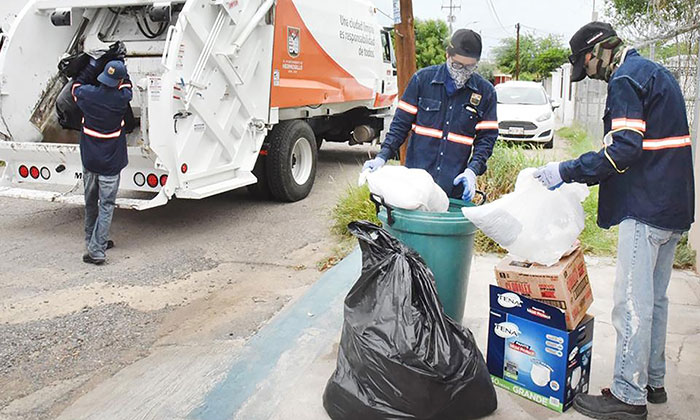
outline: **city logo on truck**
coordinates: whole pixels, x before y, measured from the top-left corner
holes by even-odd
[[[289,26],[287,27],[288,41],[288,54],[293,58],[297,58],[300,54],[300,40],[301,32],[299,28]]]

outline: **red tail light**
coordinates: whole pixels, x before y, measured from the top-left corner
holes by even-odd
[[[163,186],[167,183],[168,177],[168,175],[161,175],[160,180],[160,185]]]
[[[38,168],[34,166],[33,165],[30,169],[30,174],[32,178],[36,179],[40,176],[40,172]]]
[[[147,182],[149,186],[149,187],[154,188],[158,186],[158,177],[154,174],[149,174],[147,178]]]
[[[21,165],[19,168],[19,175],[23,178],[27,178],[29,175],[29,170],[26,165]]]
[[[183,163],[181,167],[181,171],[183,174],[187,173],[188,169],[188,165],[185,163]]]

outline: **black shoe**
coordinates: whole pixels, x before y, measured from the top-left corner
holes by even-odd
[[[648,384],[646,388],[647,392],[647,401],[653,404],[659,404],[666,403],[668,399],[667,394],[664,387],[656,388],[651,387]]]
[[[83,255],[83,262],[96,265],[100,265],[104,264],[105,260],[103,259],[96,259],[92,257],[88,254],[87,253]]]
[[[107,250],[111,249],[115,247],[115,245],[114,241],[108,239],[106,247]]]
[[[605,420],[647,420],[647,409],[646,405],[642,406],[629,405],[619,400],[611,393],[609,389],[602,389],[602,395],[596,396],[585,394],[580,394],[575,397],[573,404],[574,409],[585,416],[596,419]]]

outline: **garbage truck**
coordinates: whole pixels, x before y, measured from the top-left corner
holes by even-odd
[[[134,88],[133,111],[136,128],[127,136],[129,164],[122,172],[117,207],[144,210],[164,205],[171,199],[201,199],[243,187],[288,203],[306,198],[312,189],[316,173],[318,150],[323,140],[355,144],[380,141],[386,131],[398,96],[391,33],[379,24],[378,11],[369,0],[320,1],[316,0],[192,0],[174,1],[114,0],[30,0],[18,15],[9,33],[3,34],[0,55],[0,161],[5,162],[0,181],[0,196],[81,204],[82,167],[79,150],[79,132],[65,130],[56,123],[56,99],[69,80],[56,67],[63,57],[85,52],[105,50],[115,42],[123,42],[127,52],[125,59]]]

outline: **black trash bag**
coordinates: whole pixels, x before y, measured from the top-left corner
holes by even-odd
[[[497,406],[496,394],[483,357],[475,342],[472,333],[445,315],[437,295],[433,275],[419,255],[396,240],[385,230],[368,222],[354,222],[349,225],[351,233],[358,238],[363,256],[362,274],[345,299],[344,322],[338,355],[337,367],[327,384],[323,397],[324,408],[333,420],[379,420],[392,419],[459,420],[480,418],[494,412]]]
[[[114,60],[124,61],[127,51],[123,42],[117,41],[106,50],[87,53],[79,53],[62,59],[59,63],[59,72],[70,79],[64,86],[56,101],[56,110],[59,123],[63,129],[81,131],[83,114],[75,102],[72,95],[72,87],[75,79],[84,84],[99,85],[97,78],[104,70],[107,63]],[[130,103],[124,119],[124,130],[129,134],[138,126]]]

